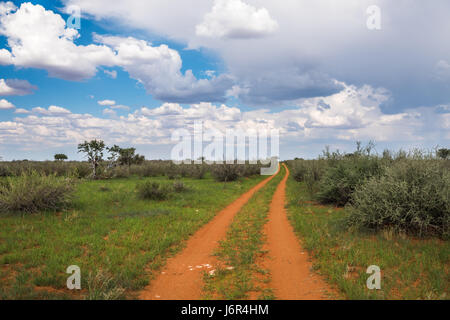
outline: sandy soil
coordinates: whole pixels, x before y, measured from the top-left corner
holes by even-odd
[[[267,240],[263,250],[267,251],[262,264],[264,268],[268,269],[271,275],[271,281],[268,285],[273,291],[277,299],[284,300],[306,300],[327,299],[334,293],[320,276],[312,272],[312,264],[309,259],[307,252],[301,246],[299,240],[295,234],[286,214],[285,203],[286,199],[285,195],[286,183],[289,173],[289,169],[285,166],[286,170],[286,174],[278,186],[273,197],[267,223],[264,230]]]

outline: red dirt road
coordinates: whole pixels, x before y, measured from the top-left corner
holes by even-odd
[[[203,284],[202,271],[206,271],[210,272],[214,270],[215,257],[212,256],[214,249],[218,246],[218,242],[224,238],[229,227],[235,215],[252,196],[252,195],[270,181],[275,175],[264,180],[241,196],[216,215],[211,221],[199,230],[188,240],[185,248],[178,254],[168,260],[160,275],[155,278],[140,294],[139,298],[146,300],[195,300],[201,298]]]
[[[265,226],[265,233],[267,237],[267,242],[263,249],[269,251],[263,262],[264,267],[268,269],[271,275],[271,282],[267,285],[272,288],[277,299],[284,300],[307,300],[330,299],[328,294],[333,292],[325,282],[319,276],[311,271],[312,264],[309,260],[307,252],[301,246],[287,217],[285,206],[285,196],[286,182],[289,175],[289,169],[283,164],[286,170],[286,174],[275,191],[271,205],[267,224]]]

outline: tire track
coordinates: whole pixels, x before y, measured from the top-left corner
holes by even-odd
[[[202,275],[205,270],[211,272],[214,268],[215,258],[212,254],[217,246],[219,241],[225,238],[228,229],[235,215],[248,201],[253,195],[257,191],[266,185],[275,175],[264,180],[238,198],[215,216],[211,221],[201,228],[188,240],[185,248],[177,255],[168,259],[163,271],[140,293],[139,298],[146,300],[193,300],[200,299],[202,294],[203,282]]]

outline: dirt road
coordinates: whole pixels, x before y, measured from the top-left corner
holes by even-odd
[[[275,175],[264,180],[241,196],[216,215],[212,220],[198,231],[188,240],[185,248],[177,255],[169,259],[159,276],[150,283],[140,294],[139,298],[147,300],[193,300],[201,298],[203,282],[202,275],[202,271],[213,272],[215,259],[212,255],[214,250],[218,245],[218,241],[224,239],[234,216],[252,196],[256,192],[269,182]]]
[[[286,174],[276,189],[271,205],[268,220],[264,231],[267,237],[267,241],[263,249],[268,251],[263,263],[264,267],[268,269],[272,278],[268,286],[272,288],[277,299],[286,300],[304,300],[327,299],[328,293],[333,292],[329,287],[318,275],[311,272],[312,263],[309,260],[308,254],[301,246],[287,217],[285,206],[286,197],[285,196],[286,183],[289,173],[288,169],[285,165]]]

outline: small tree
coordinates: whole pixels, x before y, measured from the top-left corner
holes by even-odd
[[[55,160],[58,161],[63,161],[68,159],[67,155],[63,154],[55,154],[54,157]]]
[[[119,152],[120,154],[120,156],[119,161],[121,165],[127,165],[129,168],[133,162],[133,160],[135,156],[135,148],[121,148]]]
[[[105,148],[105,143],[101,140],[91,140],[90,142],[86,141],[85,142],[78,145],[78,152],[80,152],[85,153],[87,157],[89,162],[91,163],[93,171],[93,178],[95,179],[97,176],[97,169],[101,161],[103,161],[103,152]]]
[[[133,164],[141,164],[144,162],[145,158],[144,156],[137,154],[135,154],[135,148],[119,148],[119,152],[120,156],[118,160],[121,166],[122,165],[126,165],[129,167]]]
[[[444,148],[442,148],[437,151],[437,155],[439,158],[446,159],[450,158],[450,149]]]
[[[112,147],[108,147],[106,148],[110,155],[108,158],[109,163],[108,167],[115,167],[120,155],[120,151],[122,149],[117,145],[113,145]]]

